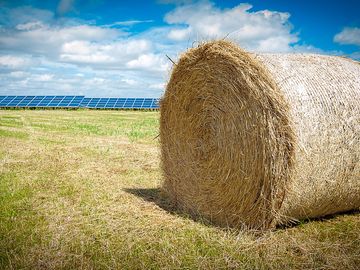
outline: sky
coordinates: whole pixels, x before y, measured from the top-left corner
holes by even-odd
[[[207,40],[227,38],[237,43],[242,47],[252,52],[300,53],[316,53],[347,56],[360,61],[360,1],[356,0],[304,0],[300,1],[278,0],[220,1],[212,0],[193,1],[189,0],[125,1],[90,0],[59,0],[55,1],[33,0],[0,0],[0,95],[84,95],[90,97],[160,97],[169,78],[172,66],[171,58],[175,62],[184,50]]]

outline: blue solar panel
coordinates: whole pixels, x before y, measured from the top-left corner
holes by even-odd
[[[29,102],[27,106],[30,107],[35,107],[46,97],[44,96],[37,96]]]
[[[7,96],[0,102],[0,106],[7,106],[7,104],[8,104],[17,96]]]
[[[109,100],[109,98],[101,98],[97,104],[96,103],[96,108],[105,108],[105,107]]]
[[[87,107],[87,106],[91,100],[91,98],[83,98],[80,103],[79,106],[80,107]]]
[[[152,98],[86,98],[83,96],[0,96],[0,107],[31,107],[76,108],[83,107],[81,108],[113,109],[155,109],[159,108],[158,99]]]
[[[84,96],[75,96],[73,100],[70,102],[69,107],[79,107],[84,98]]]
[[[138,98],[134,101],[133,106],[133,108],[139,109],[140,107],[141,109],[144,101],[144,98]]]
[[[17,107],[27,107],[30,102],[36,97],[34,96],[26,96],[25,98],[20,101],[17,105]]]
[[[21,101],[26,97],[24,96],[16,96],[16,97],[6,105],[9,107],[16,107],[20,101]]]
[[[125,104],[126,98],[118,98],[114,106],[114,108],[123,108],[124,104]]]
[[[150,108],[153,102],[153,99],[146,98],[143,103],[143,107],[149,108],[149,106]]]
[[[135,101],[135,98],[128,98],[127,100],[126,98],[125,104],[124,102],[123,108],[133,108],[133,105]]]
[[[48,107],[59,107],[60,103],[65,97],[66,96],[56,96],[45,106]]]
[[[90,108],[96,108],[96,105],[99,103],[100,99],[101,98],[92,98],[89,102],[87,106],[85,107]]]
[[[58,106],[61,107],[68,107],[73,99],[76,97],[73,96],[68,96],[64,98],[60,101]]]
[[[46,96],[45,98],[40,101],[40,103],[38,103],[37,107],[44,107],[48,106],[51,101],[56,97],[54,96]]]
[[[115,105],[118,99],[119,98],[109,98],[109,99],[106,105],[105,104],[105,108],[114,108]]]

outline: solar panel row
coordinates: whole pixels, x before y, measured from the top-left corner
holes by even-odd
[[[154,109],[158,108],[158,99],[152,98],[84,98],[80,105],[80,107],[94,108],[123,108],[144,109]]]
[[[85,96],[0,96],[0,107],[13,107],[34,108],[39,107],[62,108],[97,108],[116,109],[120,108],[127,109],[155,109],[159,108],[158,99],[154,98],[85,98]]]

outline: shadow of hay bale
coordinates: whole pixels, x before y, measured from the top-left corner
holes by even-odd
[[[200,216],[193,214],[189,214],[189,212],[182,211],[163,191],[161,188],[124,188],[123,191],[127,192],[140,198],[147,202],[153,203],[170,214],[178,216],[184,218],[190,219],[196,222],[202,223],[204,225],[214,227],[218,227],[209,221]]]
[[[134,195],[147,202],[153,203],[170,214],[178,216],[184,218],[190,219],[194,221],[210,227],[215,227],[221,229],[225,228],[221,226],[218,226],[210,221],[205,219],[199,215],[191,214],[186,211],[182,211],[166,194],[161,188],[125,188],[122,190],[133,195]],[[345,212],[329,215],[321,217],[304,219],[303,220],[295,221],[289,223],[276,226],[276,229],[283,229],[292,228],[306,224],[316,221],[320,222],[325,221],[331,220],[344,215],[351,215],[349,216],[360,214],[360,208],[355,210],[345,211]],[[231,229],[229,227],[224,229]],[[231,230],[235,230],[232,227]]]

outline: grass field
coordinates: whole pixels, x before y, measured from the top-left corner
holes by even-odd
[[[0,257],[0,269],[302,269],[357,269],[360,264],[360,214],[355,212],[326,219],[309,221],[290,228],[280,229],[260,235],[254,233],[218,228],[201,221],[192,219],[174,209],[161,192],[161,172],[159,167],[158,112],[63,110],[1,110],[0,115]]]

